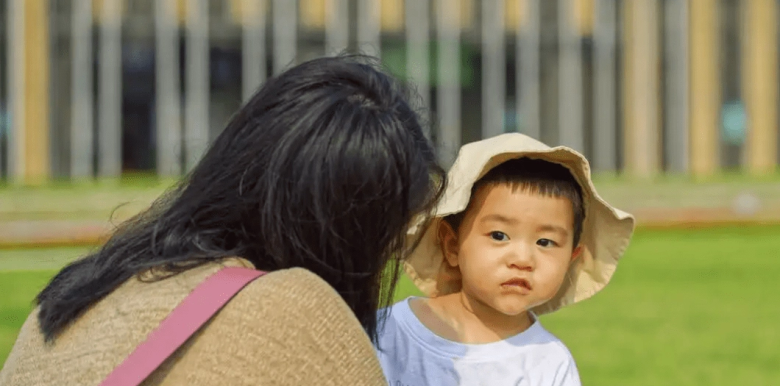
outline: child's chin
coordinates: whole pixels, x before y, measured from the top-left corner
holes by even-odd
[[[514,317],[525,315],[527,312],[527,310],[523,309],[521,310],[512,310],[502,311],[503,314],[507,316]]]
[[[524,315],[534,308],[540,305],[545,303],[545,301],[541,301],[532,303],[524,302],[520,303],[516,302],[507,302],[503,304],[495,304],[495,309],[503,314],[507,316],[519,316]]]
[[[530,308],[523,305],[499,305],[497,308],[498,311],[507,316],[520,316],[526,314]]]

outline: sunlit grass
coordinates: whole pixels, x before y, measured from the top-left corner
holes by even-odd
[[[611,284],[594,298],[542,318],[543,324],[566,343],[576,357],[584,385],[768,385],[780,379],[780,351],[776,348],[780,339],[780,309],[777,305],[777,295],[780,291],[780,227],[746,227],[683,231],[638,231]],[[4,252],[0,256],[0,270],[17,269],[0,273],[0,364],[4,361],[19,328],[32,308],[32,299],[53,273],[52,269],[85,251],[77,249]],[[397,300],[418,293],[405,277],[398,286]],[[47,253],[60,259],[44,259]]]

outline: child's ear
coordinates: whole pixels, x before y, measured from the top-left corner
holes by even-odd
[[[458,258],[459,246],[457,233],[447,221],[441,220],[439,227],[439,238],[443,254],[449,265],[453,267],[458,267]]]
[[[582,245],[578,245],[573,251],[572,253],[571,262],[573,262],[581,256],[583,249]]]

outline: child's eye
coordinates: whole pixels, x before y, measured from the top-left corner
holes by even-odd
[[[554,241],[549,239],[540,239],[537,241],[537,245],[544,247],[548,247],[555,246],[559,245]]]
[[[490,233],[491,238],[496,241],[506,241],[509,239],[507,235],[504,233],[499,231],[494,231]]]

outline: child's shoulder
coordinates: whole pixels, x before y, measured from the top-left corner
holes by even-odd
[[[386,307],[382,308],[377,311],[377,316],[378,320],[377,331],[378,343],[383,347],[400,345],[400,342],[405,340],[408,335],[412,334],[414,323],[410,318],[414,318],[408,303],[411,299],[407,298]]]
[[[407,298],[396,302],[384,308],[380,308],[377,312],[378,319],[382,321],[385,328],[389,325],[393,328],[398,328],[398,321],[403,320],[409,317],[411,313],[409,303],[413,298]]]
[[[535,335],[541,344],[531,345],[533,352],[528,354],[534,358],[531,362],[533,363],[531,372],[547,379],[553,379],[553,383],[559,385],[581,385],[578,368],[575,360],[571,352],[562,340],[546,329],[537,321],[538,333]]]
[[[413,301],[415,297],[409,297],[402,300],[397,301],[389,305],[378,310],[378,315],[382,316],[387,316],[394,315],[398,312],[402,313],[406,310],[410,308],[409,306],[409,302]]]
[[[537,320],[528,332],[531,332],[529,339],[533,342],[527,346],[534,351],[534,354],[547,363],[573,363],[574,359],[571,352],[564,342],[548,330],[542,326],[542,324]]]

